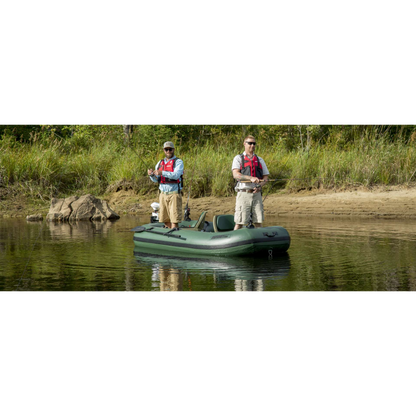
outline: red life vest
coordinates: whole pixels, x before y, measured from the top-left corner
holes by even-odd
[[[241,154],[240,171],[243,175],[246,175],[254,177],[261,179],[263,178],[263,170],[262,166],[258,157],[254,154],[252,159],[250,159],[247,155]]]
[[[158,169],[162,171],[173,172],[174,172],[175,163],[177,158],[173,159],[174,158],[167,160],[169,161],[165,163],[164,159],[163,159],[159,162],[159,166]],[[163,184],[179,184],[181,183],[181,178],[176,180],[173,180],[168,178],[161,175],[158,179],[158,182]],[[179,185],[178,185],[179,191],[180,189]]]

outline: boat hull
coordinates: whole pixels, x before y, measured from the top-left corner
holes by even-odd
[[[244,228],[234,231],[216,232],[205,232],[190,230],[183,228],[176,231],[172,231],[168,229],[164,229],[153,224],[148,224],[137,228],[134,237],[135,250],[153,253],[180,255],[207,256],[230,256],[235,257],[265,255],[272,255],[281,252],[286,252],[290,246],[290,236],[286,229],[278,226],[257,228],[252,229]]]

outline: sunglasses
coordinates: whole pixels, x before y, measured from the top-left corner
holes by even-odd
[[[164,151],[173,151],[173,148],[164,148]]]
[[[251,145],[255,146],[256,144],[256,142],[246,142],[247,145]]]

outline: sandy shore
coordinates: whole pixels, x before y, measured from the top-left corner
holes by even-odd
[[[271,195],[264,194],[266,215],[307,216],[353,216],[391,218],[416,218],[416,183],[410,186],[375,187],[371,189],[359,188],[353,188],[346,190],[303,190],[296,192],[289,192],[285,191]],[[114,210],[121,215],[129,214],[142,215],[150,215],[151,211],[150,203],[158,201],[158,196],[140,196],[131,191],[122,191],[98,197],[106,199]],[[49,209],[49,201],[27,200],[21,197],[16,199],[0,200],[0,217],[25,217],[32,214],[40,213],[46,216]],[[227,214],[234,214],[235,196],[232,197],[209,197],[190,199],[189,204],[191,211],[191,217],[194,218],[203,211],[208,211],[207,219],[211,219],[213,215],[222,213]],[[186,195],[183,199],[184,207],[187,199]]]
[[[354,188],[343,191],[316,190],[291,193],[286,192],[269,195],[265,194],[265,213],[272,215],[355,216],[394,218],[416,218],[416,186],[398,186],[394,187],[379,187],[371,189]],[[150,204],[158,199],[141,198],[122,191],[112,195],[108,199],[112,207],[121,214],[127,213],[143,215],[151,213]],[[203,211],[208,211],[208,218],[220,213],[229,214],[234,214],[235,197],[206,197],[202,198],[190,199],[189,204],[193,217]],[[184,205],[188,198],[184,197]]]

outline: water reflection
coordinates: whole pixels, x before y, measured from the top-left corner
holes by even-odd
[[[264,286],[263,279],[252,280],[248,280],[236,279],[235,282],[235,290],[238,291],[264,291]]]
[[[163,248],[156,253],[143,253],[133,256],[134,244],[131,229],[149,218],[125,217],[115,222],[93,223],[89,222],[67,223],[28,223],[23,219],[10,219],[0,218],[0,291],[20,290],[109,291],[247,291],[416,291],[416,221],[347,218],[279,217],[273,218],[269,216],[265,225],[279,224],[288,230],[292,238],[292,244],[287,256],[272,258],[201,258],[197,257],[177,258],[163,256]]]
[[[160,291],[183,291],[183,280],[182,271],[178,269],[173,268],[169,268],[161,267],[159,271]]]
[[[152,288],[165,291],[200,290],[210,290],[223,288],[228,290],[243,291],[264,291],[267,283],[274,283],[287,278],[290,272],[290,258],[287,252],[275,258],[219,258],[183,257],[163,256],[155,253],[133,252],[137,263],[144,266],[150,266],[152,270]],[[207,279],[212,283],[207,285]]]
[[[85,221],[80,221],[76,222],[46,222],[52,239],[58,239],[56,240],[67,239],[78,239],[87,240],[91,238],[96,234],[108,235],[109,231],[113,225],[112,221],[95,222]]]

